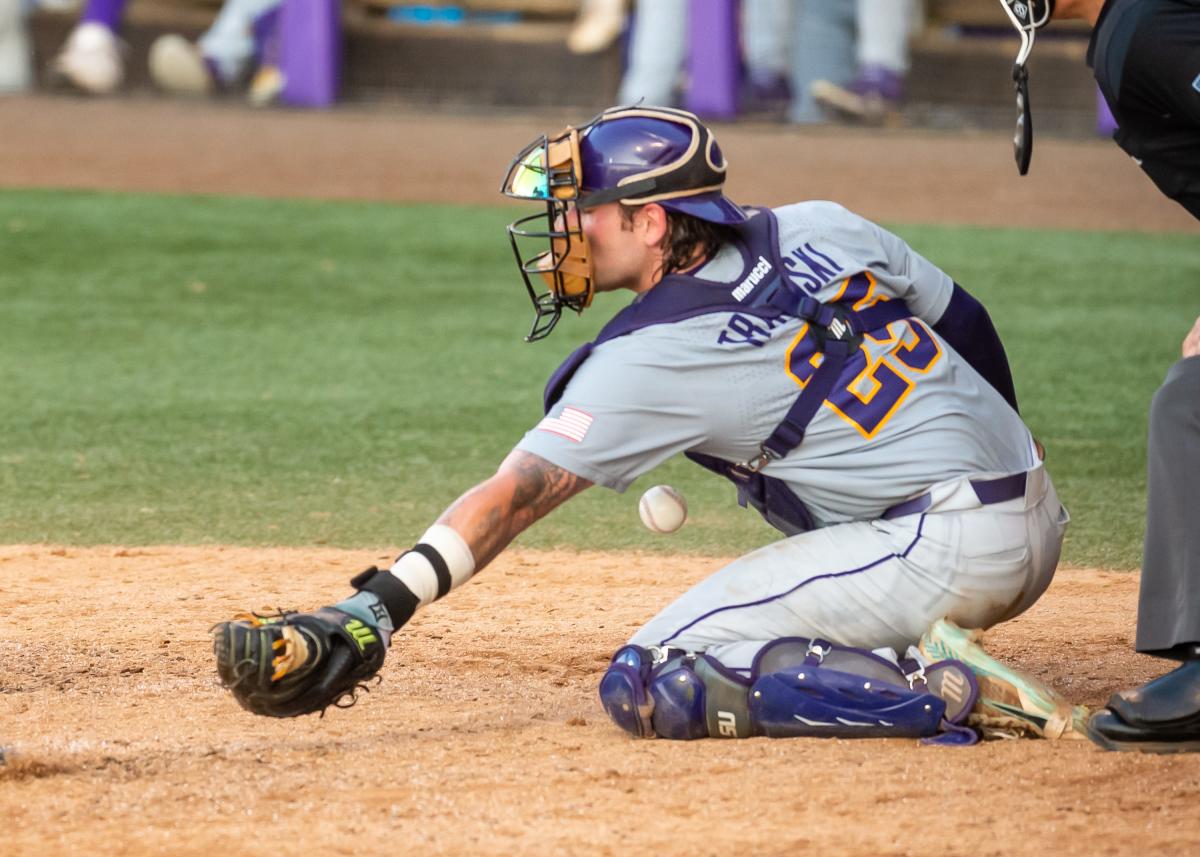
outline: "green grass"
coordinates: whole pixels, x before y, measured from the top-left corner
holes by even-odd
[[[31,191],[0,193],[0,542],[316,544],[378,546],[408,543],[460,492],[486,476],[540,414],[540,391],[546,375],[621,304],[605,298],[582,319],[566,318],[551,340],[522,344],[530,312],[503,233],[511,210]],[[1024,416],[1048,447],[1051,471],[1074,517],[1066,552],[1067,561],[1127,569],[1139,563],[1143,505],[1146,406],[1199,307],[1193,296],[1200,260],[1194,237],[899,226],[896,230],[988,304],[1010,351]],[[525,545],[736,553],[770,540],[772,530],[730,502],[732,488],[682,462],[672,462],[640,480],[626,496],[598,489],[579,497],[522,537]],[[636,522],[639,491],[659,481],[675,484],[690,498],[692,522],[674,538],[652,537]]]

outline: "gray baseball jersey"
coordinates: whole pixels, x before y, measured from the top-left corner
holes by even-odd
[[[882,299],[903,299],[916,318],[889,324],[887,336],[866,336],[860,373],[831,394],[812,420],[802,443],[783,459],[771,462],[763,473],[783,480],[804,500],[818,525],[878,518],[886,509],[937,484],[958,477],[1022,472],[1036,465],[1028,429],[1002,396],[932,330],[951,300],[953,280],[897,237],[836,204],[817,201],[778,208],[780,254],[792,280],[822,302],[851,301],[860,310]],[[689,450],[733,461],[749,461],[787,411],[818,362],[807,325],[800,319],[773,321],[735,312],[719,312],[643,328],[600,344],[572,378],[554,408],[517,446],[595,483],[619,490],[676,453]],[[730,283],[735,298],[744,266],[738,251],[726,247],[696,274],[702,278]],[[861,273],[858,292],[849,292],[851,278]]]

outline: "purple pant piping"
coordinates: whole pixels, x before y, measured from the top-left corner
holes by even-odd
[[[921,515],[915,537],[901,554],[891,553],[863,566],[850,570],[819,575],[808,578],[782,593],[743,604],[726,605],[704,613],[662,640],[658,645],[665,645],[698,623],[719,613],[727,611],[754,607],[784,598],[815,581],[839,578],[864,572],[889,560],[906,557],[921,538],[926,515]]]

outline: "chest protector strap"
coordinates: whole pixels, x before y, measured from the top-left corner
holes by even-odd
[[[571,377],[598,344],[655,324],[674,322],[703,314],[736,312],[768,319],[795,317],[807,320],[823,358],[812,377],[802,389],[780,423],[760,446],[760,454],[748,462],[732,462],[702,453],[686,451],[685,456],[706,469],[730,479],[738,489],[738,504],[755,508],[772,527],[789,536],[815,528],[815,523],[804,503],[784,481],[760,472],[770,461],[784,458],[801,443],[808,425],[837,384],[848,363],[861,346],[863,336],[913,314],[901,300],[882,301],[859,311],[846,304],[822,304],[789,278],[779,252],[777,221],[770,209],[761,209],[743,228],[743,278],[764,259],[771,270],[739,302],[732,298],[728,284],[680,274],[669,275],[615,316],[594,341],[576,349],[552,375],[543,394],[546,413],[558,401]]]

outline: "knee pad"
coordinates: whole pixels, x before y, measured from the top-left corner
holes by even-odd
[[[703,682],[686,660],[680,657],[679,662],[664,664],[665,669],[656,671],[650,682],[649,691],[653,703],[652,724],[654,732],[657,736],[670,739],[685,740],[708,737],[708,730],[705,715],[705,688]]]
[[[652,666],[651,654],[643,647],[630,645],[617,650],[599,686],[599,695],[605,711],[618,726],[635,737],[650,737],[654,734],[651,722],[653,703],[647,691],[647,686]]]
[[[746,700],[748,682],[723,668],[716,660],[704,655],[695,656],[678,654],[657,665],[653,665],[650,651],[638,646],[625,646],[617,652],[601,681],[599,690],[602,704],[611,719],[625,731],[637,737],[657,736],[670,739],[685,740],[707,737],[747,737],[752,734]]]

